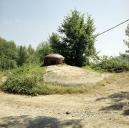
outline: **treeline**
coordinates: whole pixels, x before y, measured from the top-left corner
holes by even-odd
[[[62,24],[59,27],[57,33],[52,33],[47,41],[41,43],[38,48],[40,60],[43,60],[44,56],[50,53],[59,53],[65,57],[65,62],[70,65],[82,67],[80,66],[87,66],[87,65],[94,69],[107,71],[112,72],[117,72],[128,71],[129,69],[129,25],[128,25],[126,30],[125,31],[126,37],[127,35],[127,40],[123,40],[128,49],[123,53],[122,53],[115,57],[101,56],[100,57],[96,51],[94,44],[96,39],[95,30],[94,20],[93,20],[90,15],[85,18],[83,14],[82,14],[76,10],[75,10],[73,11],[72,11],[70,15],[69,15],[64,19]]]
[[[18,67],[24,65],[22,64],[27,64],[38,63],[38,60],[36,50],[34,50],[31,46],[30,44],[28,47],[22,46],[17,46],[15,42],[11,41],[8,41],[0,37],[0,69],[2,70],[6,69],[10,69]]]
[[[1,69],[9,69],[21,66],[25,64],[42,63],[45,56],[50,53],[57,53],[63,55],[65,58],[65,63],[76,66],[84,66],[89,64],[89,58],[94,55],[95,55],[96,51],[94,45],[95,40],[95,36],[94,31],[95,33],[95,28],[93,20],[88,14],[86,18],[85,19],[84,15],[76,10],[73,10],[68,16],[64,18],[63,22],[59,27],[57,32],[51,34],[48,40],[41,43],[39,45],[35,51],[30,44],[28,47],[22,46],[16,46],[15,42],[10,41],[6,41],[5,39],[0,38],[0,57],[1,61],[0,66]]]
[[[94,44],[95,44],[96,38],[94,20],[88,14],[85,18],[85,15],[81,13],[76,10],[73,10],[69,15],[65,17],[62,23],[58,28],[57,32],[53,32],[49,37],[47,41],[44,41],[40,43],[36,49],[33,49],[30,44],[28,47],[22,46],[18,46],[12,41],[8,41],[2,38],[0,38],[0,69],[10,69],[15,68],[21,66],[25,64],[43,64],[44,57],[48,54],[53,53],[58,53],[64,56],[65,58],[65,63],[70,65],[82,67],[82,66],[86,66],[88,65],[94,68],[101,69],[103,69],[107,71],[115,71],[119,70],[123,71],[125,70],[129,70],[129,39],[125,40],[124,42],[125,44],[128,48],[124,54],[120,54],[119,56],[115,57],[99,56],[96,51]],[[125,32],[128,39],[129,37],[129,26],[128,24],[126,31]]]

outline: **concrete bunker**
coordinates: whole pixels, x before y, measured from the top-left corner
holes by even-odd
[[[54,65],[63,64],[64,62],[64,57],[62,55],[58,54],[50,54],[46,56],[45,56],[44,60],[44,64],[45,66]]]

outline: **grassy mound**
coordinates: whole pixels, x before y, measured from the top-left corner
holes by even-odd
[[[66,86],[72,86],[70,85],[75,86],[86,85],[93,86],[98,82],[102,81],[104,78],[108,76],[106,73],[104,74],[105,73],[101,74],[103,73],[98,73],[94,71],[82,68],[76,67],[77,66],[61,65],[55,65],[53,66],[48,66],[46,69],[44,77],[44,81],[48,83],[53,83],[62,84]]]
[[[17,94],[30,95],[38,95],[59,94],[64,94],[83,93],[91,91],[94,88],[91,86],[80,85],[78,86],[72,86],[74,85],[65,86],[61,84],[53,83],[48,83],[44,82],[43,75],[45,73],[45,69],[44,67],[34,66],[24,66],[19,68],[11,70],[8,73],[8,78],[6,82],[1,86],[0,85],[1,90],[5,91],[5,92]],[[96,88],[95,86],[94,89]],[[101,85],[100,83],[99,85]]]

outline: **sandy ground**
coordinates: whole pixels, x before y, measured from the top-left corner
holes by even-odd
[[[1,92],[0,95],[0,128],[129,128],[129,87],[118,87],[109,85],[104,87],[103,91],[99,91],[90,94],[58,95],[39,96],[33,97],[23,96],[7,94]]]
[[[85,94],[75,94],[55,95],[37,96],[33,97],[29,96],[24,96],[2,93],[4,92],[0,92],[0,128],[129,128],[129,72],[126,73],[116,74],[105,79],[108,79],[104,85],[104,86],[99,89],[89,93]]]

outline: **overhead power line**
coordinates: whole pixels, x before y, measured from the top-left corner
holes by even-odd
[[[96,37],[97,37],[113,29],[129,21],[129,19],[128,19],[124,21],[108,29],[102,32],[97,34]]]

